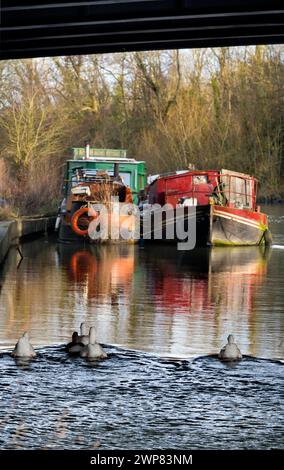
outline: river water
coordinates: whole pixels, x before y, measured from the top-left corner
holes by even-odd
[[[0,359],[0,447],[5,448],[119,448],[188,448],[284,448],[283,429],[284,415],[283,411],[284,309],[284,206],[267,206],[273,237],[273,248],[236,248],[200,249],[193,252],[178,252],[173,246],[80,246],[57,244],[54,238],[42,238],[22,243],[23,261],[16,250],[11,250],[0,276],[0,345],[2,352]],[[67,356],[62,345],[69,341],[72,332],[83,321],[96,326],[98,340],[105,345],[109,359],[95,363]],[[30,363],[17,362],[7,353],[26,329],[30,332],[31,341],[38,350],[38,357]],[[228,333],[233,333],[245,357],[241,363],[231,366],[219,362],[215,355],[225,343]]]

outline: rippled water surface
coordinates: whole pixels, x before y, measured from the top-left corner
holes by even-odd
[[[267,209],[271,214],[271,224],[275,245],[269,250],[254,248],[223,248],[183,253],[170,246],[106,246],[92,247],[57,245],[54,239],[42,238],[22,244],[23,260],[19,266],[20,256],[12,249],[0,275],[0,346],[2,350],[0,382],[0,444],[2,448],[94,448],[99,445],[103,448],[284,448],[283,434],[284,286],[284,206],[276,206]],[[68,357],[61,345],[68,341],[72,332],[83,320],[97,328],[98,340],[105,344],[110,359],[96,363],[89,363],[82,359]],[[32,342],[38,350],[38,357],[30,363],[15,362],[7,353],[24,330],[29,330]],[[220,363],[215,356],[231,331],[234,335],[243,353],[248,356],[234,367]]]
[[[280,391],[283,386],[283,366],[278,363],[247,359],[233,367],[222,364],[214,357],[198,359],[192,362],[164,360],[148,354],[108,348],[110,359],[94,364],[79,359],[68,358],[64,352],[52,347],[41,351],[38,358],[29,365],[22,363],[16,365],[14,360],[6,355],[1,358],[2,370],[0,380],[2,395],[1,410],[4,414],[1,424],[0,443],[5,448],[94,448],[100,444],[102,448],[212,448],[278,448],[283,446],[283,412],[280,401]]]

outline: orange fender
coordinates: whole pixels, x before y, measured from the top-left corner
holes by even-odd
[[[76,234],[80,236],[84,236],[88,235],[88,229],[90,222],[98,217],[98,214],[95,212],[93,212],[92,216],[88,216],[88,227],[85,229],[81,229],[79,226],[79,221],[80,217],[85,214],[88,215],[89,209],[88,207],[82,207],[76,211],[73,215],[71,219],[71,225],[72,229]]]

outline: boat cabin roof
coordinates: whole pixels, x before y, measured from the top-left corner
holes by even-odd
[[[247,174],[230,170],[223,169],[221,170],[179,170],[175,172],[154,175],[150,175],[150,180],[149,184],[152,184],[159,179],[168,179],[183,178],[188,176],[209,175],[223,176],[227,175],[233,177],[251,180],[258,181],[255,177]]]
[[[110,163],[117,163],[122,164],[124,163],[131,164],[146,163],[143,161],[138,161],[132,158],[123,158],[115,157],[117,158],[109,157],[91,157],[87,159],[84,158],[80,159],[70,159],[66,161],[69,162],[77,162],[82,165],[82,163],[87,162]]]

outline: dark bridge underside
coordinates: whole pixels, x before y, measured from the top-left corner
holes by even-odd
[[[234,45],[267,44],[284,43],[284,0],[166,0],[162,1],[154,0],[40,0],[1,0],[1,59],[62,55],[161,49],[193,48]]]

